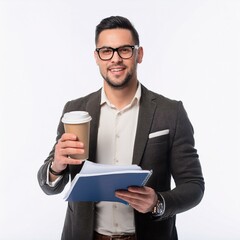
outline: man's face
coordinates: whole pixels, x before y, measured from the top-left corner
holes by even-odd
[[[134,49],[132,57],[128,59],[124,59],[120,57],[116,51],[114,52],[113,57],[109,60],[101,60],[99,57],[97,52],[95,50],[95,58],[100,70],[101,75],[105,80],[108,85],[114,88],[123,88],[127,86],[132,82],[137,80],[137,76],[136,71],[137,67],[137,63],[141,63],[143,54],[142,48]],[[105,30],[100,33],[99,38],[97,44],[97,48],[107,47],[116,48],[128,45],[133,46],[135,45],[130,31],[125,29],[108,29],[110,30]]]

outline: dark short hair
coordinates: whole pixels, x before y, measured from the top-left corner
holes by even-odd
[[[131,33],[134,41],[136,45],[139,45],[139,37],[138,33],[132,24],[127,18],[120,16],[112,16],[101,20],[101,22],[96,26],[95,35],[95,44],[97,44],[99,37],[100,33],[105,30],[111,29],[115,29],[117,28],[130,30]]]

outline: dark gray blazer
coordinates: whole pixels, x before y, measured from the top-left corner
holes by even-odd
[[[166,206],[166,210],[164,216],[157,218],[153,218],[150,213],[143,214],[135,211],[135,215],[136,235],[138,240],[177,240],[177,234],[175,223],[176,214],[183,212],[195,206],[201,201],[204,191],[204,181],[197,152],[194,146],[193,129],[185,110],[181,102],[168,99],[162,96],[148,90],[142,85],[142,93],[140,104],[138,123],[134,148],[132,163],[140,165],[144,169],[152,169],[153,173],[147,185],[151,187],[161,194],[165,198]],[[70,202],[69,201],[62,236],[62,240],[93,240],[94,224],[94,212],[95,204],[92,202]],[[87,96],[66,103],[63,113],[76,110],[84,110],[89,112],[92,117],[90,137],[90,153],[89,160],[95,162],[96,156],[97,139],[100,110],[101,89]],[[54,148],[39,170],[38,175],[38,180],[41,187],[46,194],[57,194],[61,192],[69,180],[69,174],[65,174],[55,187],[49,187],[46,183],[46,176],[48,163],[53,158],[54,152]],[[169,134],[149,139],[149,134],[155,132],[169,128]],[[68,169],[72,180],[80,170],[82,166],[69,166]],[[64,132],[63,125],[60,120],[58,128],[57,141]],[[171,191],[171,176],[173,177],[176,187]]]

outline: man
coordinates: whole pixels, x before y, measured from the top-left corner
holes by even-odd
[[[88,111],[92,117],[90,137],[90,151],[89,160],[97,163],[125,165],[130,164],[138,164],[144,169],[152,169],[153,173],[146,186],[142,187],[129,187],[128,191],[117,191],[116,196],[127,201],[129,205],[111,202],[69,202],[61,240],[105,240],[109,239],[166,240],[177,240],[177,234],[175,223],[176,215],[195,206],[201,201],[204,191],[204,182],[197,152],[194,146],[193,129],[181,102],[171,100],[150,91],[140,84],[137,77],[137,65],[143,61],[143,48],[139,46],[139,35],[128,19],[118,16],[103,19],[96,28],[96,49],[94,53],[97,65],[104,80],[102,89],[87,96],[68,102],[65,106],[63,113],[77,110]],[[80,171],[83,163],[79,160],[68,158],[72,154],[81,154],[85,151],[83,144],[75,135],[64,133],[63,125],[60,120],[58,130],[57,141],[49,156],[39,170],[38,175],[39,184],[45,193],[50,194],[60,193],[68,182],[70,173],[71,179]],[[175,181],[176,187],[171,189],[171,175]]]

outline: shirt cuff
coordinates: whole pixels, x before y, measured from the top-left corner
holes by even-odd
[[[58,182],[62,179],[62,176],[60,176],[55,180],[52,182],[49,180],[49,173],[50,175],[49,169],[51,165],[51,162],[50,162],[47,169],[47,175],[46,184],[51,187],[55,187]]]

